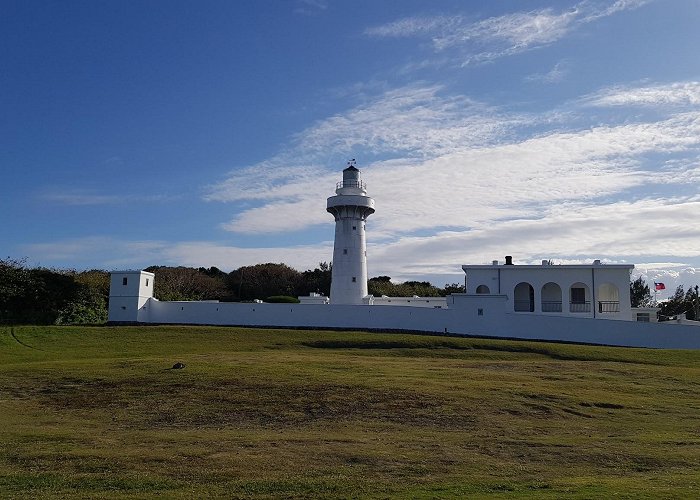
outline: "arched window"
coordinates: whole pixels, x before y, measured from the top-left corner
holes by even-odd
[[[598,310],[599,313],[616,313],[620,311],[619,289],[615,285],[608,283],[603,283],[598,288],[597,296]]]
[[[484,285],[479,285],[476,289],[476,294],[490,294],[490,290],[488,286]]]
[[[562,293],[561,288],[557,283],[549,282],[542,287],[541,294],[541,308],[542,312],[562,312]]]
[[[519,312],[534,312],[534,289],[528,282],[521,282],[514,288],[514,311]]]

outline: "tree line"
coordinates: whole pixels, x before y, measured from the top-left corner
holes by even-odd
[[[108,271],[94,269],[87,271],[52,269],[41,267],[29,268],[24,261],[9,258],[0,261],[0,323],[9,324],[100,324],[107,321],[110,275]],[[154,297],[163,301],[186,300],[217,300],[225,302],[251,301],[257,299],[269,301],[297,301],[296,297],[319,293],[326,296],[330,295],[332,264],[322,261],[316,268],[301,272],[283,263],[267,263],[240,267],[228,273],[216,267],[205,268],[153,266],[144,269],[155,274]],[[369,293],[378,296],[439,296],[465,291],[462,285],[454,284],[441,288],[426,282],[411,281],[394,284],[387,275],[368,280]]]
[[[28,268],[23,260],[8,259],[0,260],[0,323],[13,324],[97,324],[106,322],[110,277],[108,272],[100,270],[81,271],[48,269],[42,267]]]

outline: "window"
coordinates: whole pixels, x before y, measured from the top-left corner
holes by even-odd
[[[356,226],[352,226],[352,229],[355,230],[356,230]]]
[[[121,306],[122,311],[123,310],[126,310],[126,306]]]
[[[650,313],[637,313],[637,321],[640,322],[650,322]]]
[[[476,293],[479,294],[490,294],[490,290],[488,286],[486,285],[479,285],[476,289]]]
[[[585,288],[571,288],[571,302],[575,304],[582,304],[586,302],[585,297]]]
[[[148,287],[149,285],[149,280],[150,279],[146,278],[145,286]]]
[[[124,287],[125,286],[127,285],[128,279],[127,277],[123,277],[122,283]]]
[[[483,316],[484,314],[483,315],[483,311],[484,313],[483,308],[478,308],[477,313],[478,316]]]
[[[352,282],[356,282],[356,277],[352,277]]]
[[[343,252],[343,254],[347,254],[348,253],[347,249],[344,249]]]

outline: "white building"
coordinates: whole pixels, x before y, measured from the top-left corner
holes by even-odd
[[[337,185],[336,195],[328,199],[327,209],[336,219],[336,234],[330,299],[315,294],[301,299],[301,304],[236,303],[171,301],[158,301],[153,294],[155,275],[144,271],[118,271],[112,273],[110,290],[109,323],[184,324],[416,331],[627,346],[665,348],[700,348],[700,328],[694,325],[654,323],[655,309],[631,309],[630,303],[629,275],[634,266],[617,264],[553,265],[547,260],[540,265],[514,265],[509,256],[504,264],[495,261],[490,265],[464,265],[466,293],[450,295],[446,298],[410,297],[372,297],[367,295],[365,221],[374,211],[374,201],[367,194],[358,169],[351,164],[343,173],[343,181]]]
[[[493,260],[492,265],[465,265],[461,267],[466,274],[466,293],[478,294],[503,295],[506,299],[506,309],[518,314],[541,314],[609,319],[628,320],[636,319],[632,314],[630,298],[630,274],[634,266],[626,264],[602,264],[598,259],[591,264],[575,265],[553,265],[549,260],[543,260],[541,265],[513,265],[512,256],[506,256],[505,265]]]

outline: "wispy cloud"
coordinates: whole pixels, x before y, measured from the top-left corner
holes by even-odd
[[[111,205],[127,204],[137,202],[153,203],[171,201],[177,198],[176,197],[165,195],[125,195],[103,194],[90,191],[70,189],[64,190],[53,188],[44,191],[38,194],[37,198],[43,202],[61,205],[76,206]]]
[[[321,12],[326,10],[328,7],[328,2],[325,0],[296,0],[296,6],[294,10],[295,14],[308,15],[306,16],[316,15]]]
[[[676,82],[668,84],[662,84],[639,86],[617,86],[603,89],[582,99],[582,103],[594,106],[606,107],[623,106],[644,106],[648,107],[669,106],[700,106],[700,82],[694,81]]]
[[[380,208],[372,218],[374,230],[387,238],[435,227],[465,228],[500,220],[542,217],[550,205],[565,202],[606,199],[645,185],[694,183],[698,176],[697,163],[672,161],[667,168],[650,176],[647,171],[647,156],[652,155],[661,158],[679,153],[700,152],[700,112],[681,113],[655,121],[542,132],[541,128],[548,124],[533,117],[503,114],[459,96],[438,97],[434,88],[412,88],[407,93],[389,92],[374,102],[317,124],[298,136],[290,150],[267,162],[232,172],[225,181],[210,187],[207,199],[213,201],[251,201],[257,205],[240,211],[224,228],[231,231],[246,233],[264,233],[296,230],[330,221],[322,206],[337,180],[338,168],[294,164],[292,158],[313,161],[325,150],[379,152],[393,159],[373,162],[362,166],[373,195],[379,200]],[[306,217],[293,220],[279,216],[286,213],[304,213]],[[538,132],[531,131],[524,125],[529,119]]]
[[[569,63],[566,61],[557,62],[552,69],[544,73],[536,73],[529,75],[525,78],[525,81],[532,82],[537,82],[549,84],[558,83],[565,79],[569,72]]]
[[[234,171],[222,182],[209,187],[207,200],[236,203],[239,211],[223,228],[233,232],[251,234],[297,231],[324,223],[332,236],[332,219],[325,211],[325,198],[331,195],[343,163],[323,163],[324,154],[331,149],[341,157],[375,158],[361,163],[363,175],[378,208],[368,221],[368,247],[370,275],[386,274],[399,279],[412,279],[422,276],[445,276],[447,281],[459,280],[460,263],[485,263],[509,253],[518,254],[520,262],[536,262],[543,258],[588,261],[593,258],[624,260],[694,259],[700,246],[700,230],[695,229],[700,210],[697,182],[700,178],[700,111],[685,106],[649,117],[610,116],[607,125],[592,123],[579,113],[581,101],[574,101],[570,109],[556,109],[538,116],[509,113],[462,95],[449,94],[441,86],[415,85],[383,93],[367,102],[319,122],[298,134],[282,152],[262,163]],[[295,248],[267,249],[259,254],[273,260],[298,252]],[[322,244],[328,255],[320,257],[309,246],[306,267],[330,257],[330,243]],[[215,253],[240,256],[240,252],[213,244]],[[685,86],[674,83],[657,87],[658,92]],[[202,245],[196,242],[187,251],[199,256]],[[608,88],[595,95],[613,95]]]
[[[378,26],[370,27],[365,30],[365,34],[369,36],[382,37],[409,37],[419,35],[430,35],[438,31],[455,29],[465,22],[461,16],[441,16],[421,17],[417,16],[415,17],[409,17]]]
[[[569,203],[554,207],[541,218],[528,218],[483,225],[463,231],[444,231],[428,237],[415,237],[407,236],[391,242],[371,244],[368,261],[374,274],[390,274],[396,272],[396,262],[411,263],[403,269],[403,279],[410,279],[410,274],[447,274],[459,263],[486,263],[512,254],[522,263],[535,263],[544,258],[565,262],[577,259],[588,262],[597,257],[618,262],[625,259],[645,260],[652,256],[694,258],[700,239],[700,230],[693,225],[692,220],[700,215],[700,202],[696,199],[646,199],[633,202],[618,202],[603,204]],[[649,227],[654,227],[653,242],[650,239]]]
[[[548,45],[561,39],[574,30],[583,25],[625,10],[635,9],[645,4],[649,0],[620,0],[611,5],[599,2],[583,1],[568,9],[559,11],[549,8],[523,12],[516,12],[475,21],[462,15],[446,16],[416,16],[404,18],[383,25],[366,28],[365,35],[375,37],[416,37],[429,38],[435,52],[453,51],[453,56],[458,59],[463,66],[490,61]]]
[[[264,262],[283,262],[299,270],[313,269],[320,261],[329,261],[332,254],[332,242],[310,245],[269,248],[246,248],[206,241],[195,241],[173,242],[158,240],[123,240],[111,237],[96,236],[25,245],[20,249],[31,258],[32,264],[42,264],[51,265],[52,262],[69,261],[77,268],[106,267],[110,269],[143,268],[152,265],[164,265],[202,267],[216,266],[223,270],[229,271],[244,265],[252,265]]]
[[[462,96],[442,96],[440,86],[410,86],[386,92],[374,100],[317,123],[297,135],[286,150],[270,159],[255,165],[231,171],[226,179],[208,188],[204,199],[211,201],[259,201],[264,205],[246,210],[224,226],[228,230],[252,233],[298,230],[301,226],[321,223],[327,220],[325,212],[314,209],[304,220],[291,221],[272,215],[319,206],[329,194],[329,186],[335,186],[338,168],[325,161],[330,150],[338,159],[353,157],[355,151],[361,151],[365,158],[381,155],[388,155],[402,159],[396,164],[404,167],[445,154],[487,145],[510,135],[512,130],[526,121],[525,117],[506,114]],[[383,169],[390,169],[394,162],[382,162]]]

